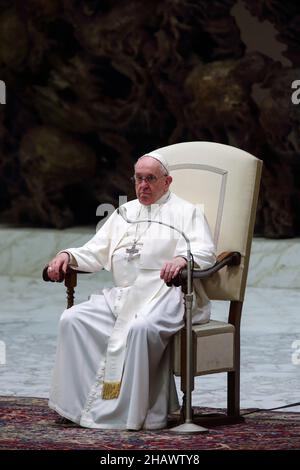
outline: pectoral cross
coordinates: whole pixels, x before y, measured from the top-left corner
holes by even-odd
[[[128,259],[128,261],[131,261],[132,260],[134,256],[132,255],[137,254],[139,253],[139,249],[136,248],[136,243],[138,242],[134,241],[132,246],[131,247],[126,249],[126,253],[128,253],[129,254]]]

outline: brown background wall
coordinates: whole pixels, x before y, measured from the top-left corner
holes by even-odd
[[[96,207],[103,202],[117,203],[119,194],[133,194],[129,181],[133,163],[140,154],[161,146],[188,140],[211,140],[241,147],[264,160],[264,171],[255,233],[268,237],[300,236],[300,106],[292,103],[292,82],[300,79],[300,6],[298,1],[261,0],[159,0],[89,0],[38,0],[16,1],[0,0],[0,78],[6,82],[6,104],[0,106],[0,217],[2,221],[28,225],[61,227],[97,223]]]

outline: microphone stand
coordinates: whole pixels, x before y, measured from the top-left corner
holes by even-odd
[[[169,224],[159,221],[148,219],[132,220],[127,217],[125,207],[121,207],[117,209],[117,213],[128,223],[132,224],[143,223],[156,223],[170,228],[180,233],[186,242],[187,246],[187,292],[183,295],[185,296],[186,318],[186,379],[185,402],[185,422],[182,424],[170,429],[170,431],[180,433],[191,433],[189,434],[207,432],[209,430],[192,422],[192,396],[193,360],[192,324],[192,308],[193,298],[192,275],[192,258],[189,239],[184,232]]]

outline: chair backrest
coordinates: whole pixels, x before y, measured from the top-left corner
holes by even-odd
[[[261,174],[262,161],[250,154],[240,149],[223,144],[208,142],[184,142],[157,149],[168,161],[173,179],[171,190],[179,196],[195,204],[201,204],[210,227],[215,243],[218,255],[224,251],[239,251],[242,256],[241,264],[237,267],[223,269],[218,273],[205,282],[206,292],[211,299],[222,300],[243,300],[246,284],[251,246]]]

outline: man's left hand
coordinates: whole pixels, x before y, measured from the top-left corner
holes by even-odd
[[[186,267],[187,263],[186,259],[182,257],[178,256],[179,257],[176,257],[172,260],[165,262],[162,269],[161,270],[160,274],[160,278],[164,280],[167,283],[171,281],[174,277],[176,277],[180,270]]]

